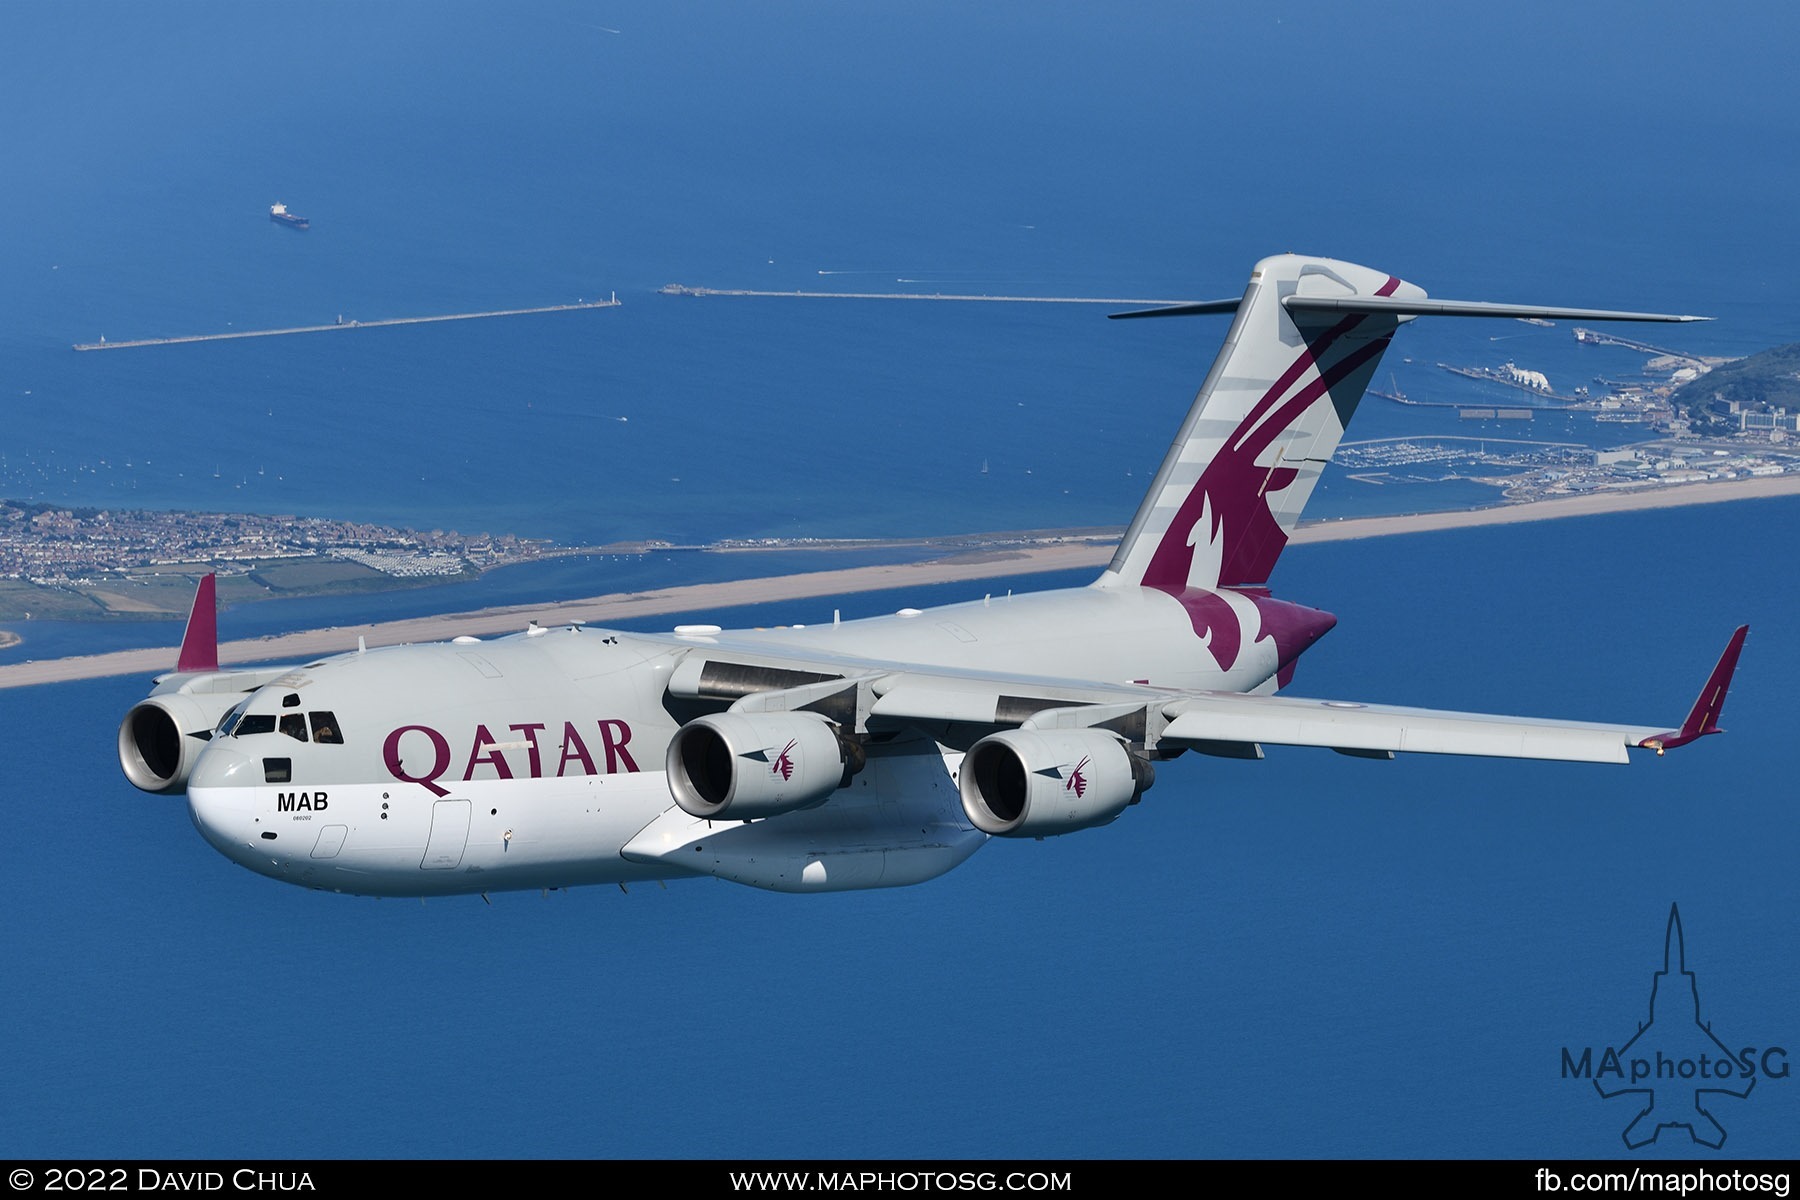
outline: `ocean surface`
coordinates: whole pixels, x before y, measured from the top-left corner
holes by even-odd
[[[0,40],[0,496],[58,504],[297,513],[558,539],[889,536],[1125,523],[1225,333],[1225,319],[1108,323],[1104,304],[670,297],[660,286],[1178,300],[1237,295],[1259,256],[1296,249],[1380,265],[1440,296],[1702,313],[1718,319],[1644,336],[1691,353],[1742,355],[1800,337],[1791,208],[1800,107],[1788,59],[1800,22],[1787,6],[1560,5],[1216,6],[689,4],[63,5],[26,0]],[[1800,1151],[1800,1084],[1772,1070],[1800,1053],[1800,889],[1786,726],[1800,654],[1791,626],[1799,500],[1769,500],[1294,548],[1273,578],[1276,593],[1336,612],[1341,625],[1300,663],[1296,694],[1572,718],[1678,723],[1732,628],[1753,625],[1719,739],[1622,768],[1412,757],[1386,763],[1274,748],[1262,763],[1182,758],[1114,825],[1058,840],[992,844],[943,880],[894,892],[787,898],[710,882],[417,903],[317,895],[250,876],[203,845],[178,800],[138,794],[118,773],[114,730],[149,681],[128,678],[2,691],[9,1020],[0,1038],[0,1152],[37,1158],[622,1158],[1791,1157]],[[1747,1095],[1702,1098],[1730,1137],[1717,1151],[1672,1128],[1635,1152],[1621,1138],[1644,1099],[1564,1076],[1562,1052],[1624,1043],[1645,1019],[1676,903],[1704,1020],[1771,1068]],[[224,637],[841,564],[797,553],[557,559],[441,589],[242,606],[222,616]],[[1518,362],[1560,384],[1642,371],[1642,354],[1576,345],[1567,326],[1421,320],[1398,335],[1383,380],[1429,400],[1515,399],[1437,367]],[[1457,435],[1614,445],[1630,435],[1567,416],[1488,425],[1369,398],[1350,438]],[[618,295],[620,308],[77,354],[71,344],[533,306]],[[816,621],[1086,580],[1080,573],[692,614],[729,624]],[[1492,497],[1479,483],[1369,485],[1332,472],[1311,516],[1477,506]],[[177,641],[176,625],[27,625],[3,661]],[[277,200],[313,222],[300,234],[266,220]]]

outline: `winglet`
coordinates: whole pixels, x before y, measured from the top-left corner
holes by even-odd
[[[215,575],[210,573],[200,579],[184,633],[178,657],[177,672],[216,672],[219,667]]]
[[[1659,756],[1667,749],[1679,747],[1704,736],[1720,732],[1717,722],[1749,628],[1746,624],[1735,631],[1680,729],[1662,733],[1640,741],[1638,747],[1653,749]]]

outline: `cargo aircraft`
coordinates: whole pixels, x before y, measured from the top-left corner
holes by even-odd
[[[957,867],[991,838],[1047,838],[1111,823],[1141,798],[1168,761],[1185,753],[1258,759],[1267,745],[1320,747],[1371,759],[1404,752],[1623,763],[1634,748],[1659,754],[1713,733],[1747,630],[1736,630],[1686,717],[1675,724],[1624,725],[1433,710],[1281,695],[1302,653],[1336,624],[1331,614],[1270,592],[1270,574],[1397,327],[1421,315],[1683,322],[1703,318],[1438,299],[1384,272],[1329,259],[1284,254],[1257,263],[1242,297],[1114,315],[1234,314],[1227,338],[1110,563],[1092,584],[815,626],[729,631],[708,624],[648,635],[576,624],[497,637],[361,649],[293,666],[221,668],[212,577],[201,581],[175,667],[122,720],[116,744],[126,778],[150,793],[185,793],[193,824],[219,853],[256,873],[309,888],[375,896],[438,896],[709,876],[787,893],[916,885]]]

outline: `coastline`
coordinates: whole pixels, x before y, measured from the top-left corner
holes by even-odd
[[[849,568],[595,596],[558,603],[506,605],[468,612],[311,630],[220,644],[221,665],[309,659],[356,649],[359,636],[368,647],[442,640],[461,635],[492,636],[523,631],[532,620],[548,627],[578,621],[601,625],[624,618],[702,611],[800,599],[1104,566],[1112,556],[1114,544],[1073,541],[1008,548],[950,549],[945,556],[904,564]],[[1559,498],[1511,506],[1393,516],[1339,519],[1300,525],[1291,541],[1296,545],[1800,495],[1800,476],[1777,476]],[[133,674],[151,676],[171,670],[172,646],[0,665],[0,689]]]
[[[1380,517],[1348,518],[1301,524],[1291,540],[1292,545],[1445,529],[1459,529],[1628,512],[1800,495],[1800,474],[1616,490],[1484,508]]]

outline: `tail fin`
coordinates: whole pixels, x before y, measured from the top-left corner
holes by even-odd
[[[177,671],[182,673],[201,672],[215,672],[219,669],[216,606],[216,586],[214,574],[209,573],[200,579],[190,612],[178,656]]]
[[[1264,259],[1254,269],[1225,343],[1101,582],[1101,586],[1140,585],[1169,590],[1264,585],[1398,325],[1411,315],[1363,311],[1323,312],[1287,307],[1288,298],[1350,299],[1373,296],[1422,301],[1424,291],[1387,274],[1339,261],[1287,255]]]
[[[1142,586],[1171,591],[1265,585],[1399,324],[1419,315],[1573,317],[1597,320],[1694,321],[1701,317],[1430,299],[1422,289],[1379,271],[1335,260],[1282,254],[1257,263],[1241,301],[1206,302],[1114,316],[1158,316],[1237,311],[1226,341],[1098,587]]]

